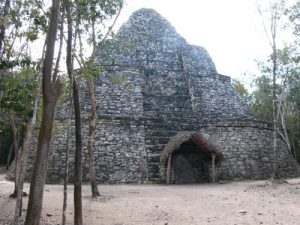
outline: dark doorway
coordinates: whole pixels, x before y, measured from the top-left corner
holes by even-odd
[[[211,182],[211,155],[201,151],[200,147],[193,142],[189,141],[183,143],[178,150],[173,153],[172,161],[171,165],[172,175],[171,182],[176,184],[199,183]]]
[[[194,175],[192,166],[189,160],[184,157],[184,156],[180,154],[177,154],[173,156],[172,167],[174,171],[174,183],[178,184],[183,183],[195,183],[196,181],[196,179]]]

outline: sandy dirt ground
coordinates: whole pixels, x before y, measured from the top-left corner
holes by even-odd
[[[162,185],[99,185],[102,196],[97,199],[90,199],[90,188],[87,184],[83,186],[83,215],[84,224],[89,225],[207,225],[249,225],[262,224],[273,225],[277,224],[292,225],[300,225],[300,178],[285,180],[288,182],[278,183],[273,183],[269,181],[254,181],[232,182],[221,184],[173,185],[168,186]],[[45,190],[42,217],[42,224],[61,224],[63,189],[63,185],[46,185]],[[13,189],[13,183],[4,179],[3,173],[0,177],[0,224],[9,224],[13,217],[14,212],[15,200],[8,197]],[[68,224],[73,224],[73,188],[70,184],[68,198],[68,209],[67,214]],[[28,193],[29,185],[25,184],[25,191]],[[26,208],[28,197],[23,201]],[[26,213],[27,209],[23,209],[23,217]]]

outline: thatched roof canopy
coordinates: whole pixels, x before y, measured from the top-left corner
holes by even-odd
[[[180,148],[182,144],[186,142],[191,141],[196,144],[199,148],[199,151],[206,152],[204,153],[210,154],[214,153],[216,156],[216,161],[218,161],[222,158],[222,154],[215,145],[208,140],[202,135],[198,133],[192,132],[180,132],[174,136],[170,138],[169,142],[166,145],[161,154],[160,160],[161,166],[165,166],[167,162],[168,158],[172,153]]]

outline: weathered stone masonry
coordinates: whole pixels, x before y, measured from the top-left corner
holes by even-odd
[[[272,128],[269,124],[256,120],[252,115],[246,103],[235,91],[231,84],[230,78],[217,73],[214,63],[206,51],[201,47],[189,45],[164,18],[151,9],[141,9],[134,13],[126,23],[122,26],[114,39],[109,41],[104,49],[100,50],[97,56],[97,63],[103,66],[104,70],[95,81],[95,93],[97,101],[97,113],[98,119],[95,140],[95,165],[98,181],[102,183],[129,182],[160,182],[160,157],[161,153],[171,137],[182,131],[194,131],[206,136],[212,142],[216,145],[223,154],[223,158],[217,166],[217,179],[222,180],[245,179],[260,179],[270,177],[272,170],[272,161],[274,157],[272,146]],[[48,182],[62,182],[64,151],[66,143],[66,133],[67,103],[57,112],[57,126],[52,145],[53,153],[52,159],[49,165]],[[279,142],[277,175],[282,177],[295,176],[299,167],[281,139]],[[86,139],[90,106],[84,81],[81,85],[81,93],[84,142]],[[86,154],[83,155],[84,168],[84,180],[88,180]],[[203,162],[207,167],[205,171],[211,170],[210,163],[202,160],[211,160],[201,156],[197,162]],[[71,171],[74,164],[74,158],[72,150],[70,163]],[[188,153],[177,151],[189,160]],[[123,81],[122,85],[114,80]],[[84,153],[87,151],[85,142]]]

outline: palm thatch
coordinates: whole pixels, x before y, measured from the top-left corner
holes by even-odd
[[[164,148],[161,154],[160,161],[161,165],[166,165],[169,155],[180,148],[182,144],[191,140],[198,146],[201,151],[208,153],[213,153],[217,156],[216,157],[217,160],[221,158],[222,154],[213,143],[211,143],[205,138],[201,134],[193,132],[179,132],[179,133],[172,137],[171,137],[169,141]]]
[[[164,148],[161,154],[160,161],[160,167],[162,179],[164,179],[166,175],[166,168],[168,159],[171,154],[180,148],[183,143],[190,141],[194,142],[199,148],[199,151],[201,151],[208,154],[214,154],[216,157],[216,162],[220,161],[222,157],[222,154],[215,145],[208,140],[202,135],[198,133],[194,132],[179,132],[179,133],[172,137],[171,137],[169,141]]]

